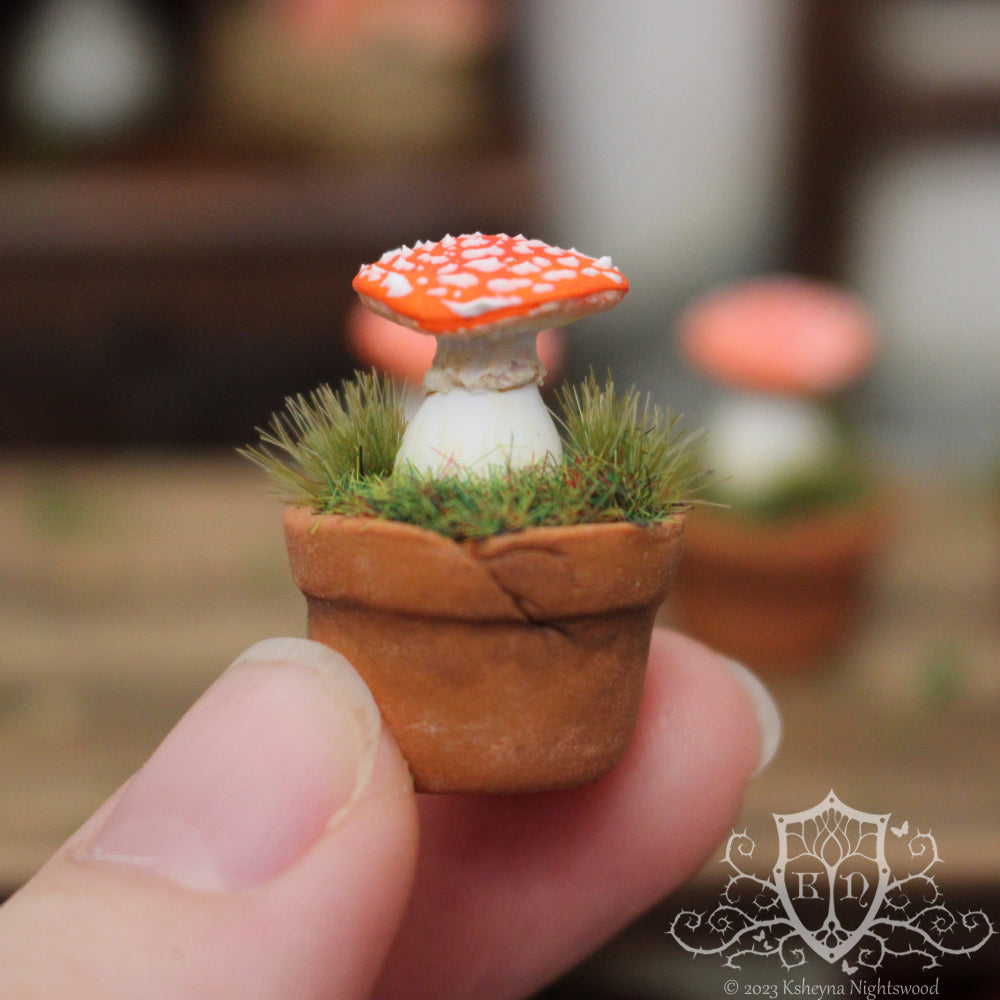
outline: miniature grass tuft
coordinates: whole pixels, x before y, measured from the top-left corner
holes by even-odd
[[[307,395],[296,395],[287,399],[284,410],[275,414],[267,428],[258,428],[261,444],[240,449],[240,453],[261,467],[267,474],[275,491],[286,502],[321,507],[325,506],[330,496],[340,492],[351,483],[390,475],[405,427],[405,419],[401,396],[394,382],[373,372],[360,372],[337,393],[328,385],[322,385]]]
[[[679,507],[688,505],[707,484],[708,476],[701,459],[703,431],[688,432],[681,426],[679,416],[658,407],[632,387],[623,394],[617,393],[610,373],[602,387],[592,374],[580,387],[564,387],[557,398],[562,410],[560,421],[564,429],[564,449],[566,464],[587,466],[609,492],[605,504],[619,507],[625,520],[656,520],[668,515]]]
[[[456,539],[477,538],[534,527],[617,522],[647,523],[667,518],[688,506],[706,479],[698,458],[700,435],[683,433],[676,417],[641,399],[635,389],[619,396],[610,377],[602,388],[592,376],[582,386],[559,393],[565,452],[562,461],[548,460],[527,468],[494,468],[485,476],[450,475],[439,479],[409,470],[393,471],[393,460],[404,430],[401,403],[391,383],[374,375],[361,375],[339,395],[327,387],[291,399],[261,435],[261,445],[240,452],[265,469],[278,493],[288,502],[308,505],[321,512],[396,520],[422,527]]]

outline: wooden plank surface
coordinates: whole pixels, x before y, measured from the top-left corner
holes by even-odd
[[[50,457],[33,460],[9,460],[0,467],[0,843],[0,886],[15,885],[32,872],[102,799],[138,766],[188,705],[241,650],[258,639],[279,634],[304,634],[304,603],[289,578],[281,534],[281,504],[265,491],[261,474],[234,455],[132,454],[115,458]]]

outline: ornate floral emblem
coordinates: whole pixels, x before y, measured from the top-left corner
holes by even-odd
[[[927,969],[939,966],[941,955],[966,955],[981,948],[997,930],[984,911],[954,912],[948,908],[930,870],[941,860],[932,833],[910,832],[908,821],[890,827],[890,814],[865,813],[847,806],[832,792],[808,811],[774,816],[778,837],[777,857],[768,879],[748,870],[758,846],[745,832],[730,835],[723,861],[732,870],[717,906],[710,912],[682,911],[674,919],[668,932],[684,949],[696,955],[720,955],[726,966],[738,969],[741,956],[776,957],[787,970],[804,964],[810,951],[829,963],[840,961],[845,972],[852,973],[861,968],[877,970],[888,957],[916,956]]]

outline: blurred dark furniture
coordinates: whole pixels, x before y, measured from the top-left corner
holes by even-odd
[[[992,28],[998,26],[989,9],[998,7],[996,0],[803,0],[793,6],[797,21],[794,76],[797,92],[796,146],[791,187],[791,217],[788,252],[794,270],[836,281],[844,276],[848,234],[855,199],[866,170],[879,158],[918,143],[945,143],[960,139],[1000,137],[1000,60],[994,77],[963,75],[959,66],[953,78],[903,65],[886,50],[909,28],[921,28],[927,36],[937,26],[950,33],[949,24],[973,32],[985,12]],[[919,53],[910,52],[907,57],[919,60]]]
[[[243,439],[289,395],[325,381],[337,382],[354,367],[341,342],[341,320],[351,298],[350,280],[360,264],[394,245],[448,231],[507,226],[531,200],[531,173],[520,158],[464,158],[445,163],[418,163],[404,171],[330,167],[308,163],[143,165],[96,164],[36,169],[9,167],[0,177],[0,443],[203,443]]]
[[[0,446],[107,444],[199,444],[244,442],[288,394],[348,375],[355,363],[342,346],[341,322],[352,297],[350,281],[359,264],[393,246],[458,230],[531,228],[535,183],[520,137],[507,51],[499,52],[484,70],[497,102],[487,143],[383,161],[317,155],[317,150],[242,146],[213,132],[199,89],[197,27],[200,4],[191,0],[173,5],[164,0],[158,6],[174,42],[181,83],[161,117],[133,137],[98,148],[55,149],[18,129],[8,106],[0,114]],[[19,0],[0,13],[0,71],[10,59],[10,37],[30,0]]]

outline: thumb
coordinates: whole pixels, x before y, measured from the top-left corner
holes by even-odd
[[[361,997],[368,994],[388,949],[409,893],[416,857],[417,832],[415,802],[408,771],[365,685],[344,658],[315,642],[279,638],[257,644],[240,657],[181,720],[142,769],[85,824],[28,885],[0,909],[0,996],[70,996],[84,1000],[242,997]]]

